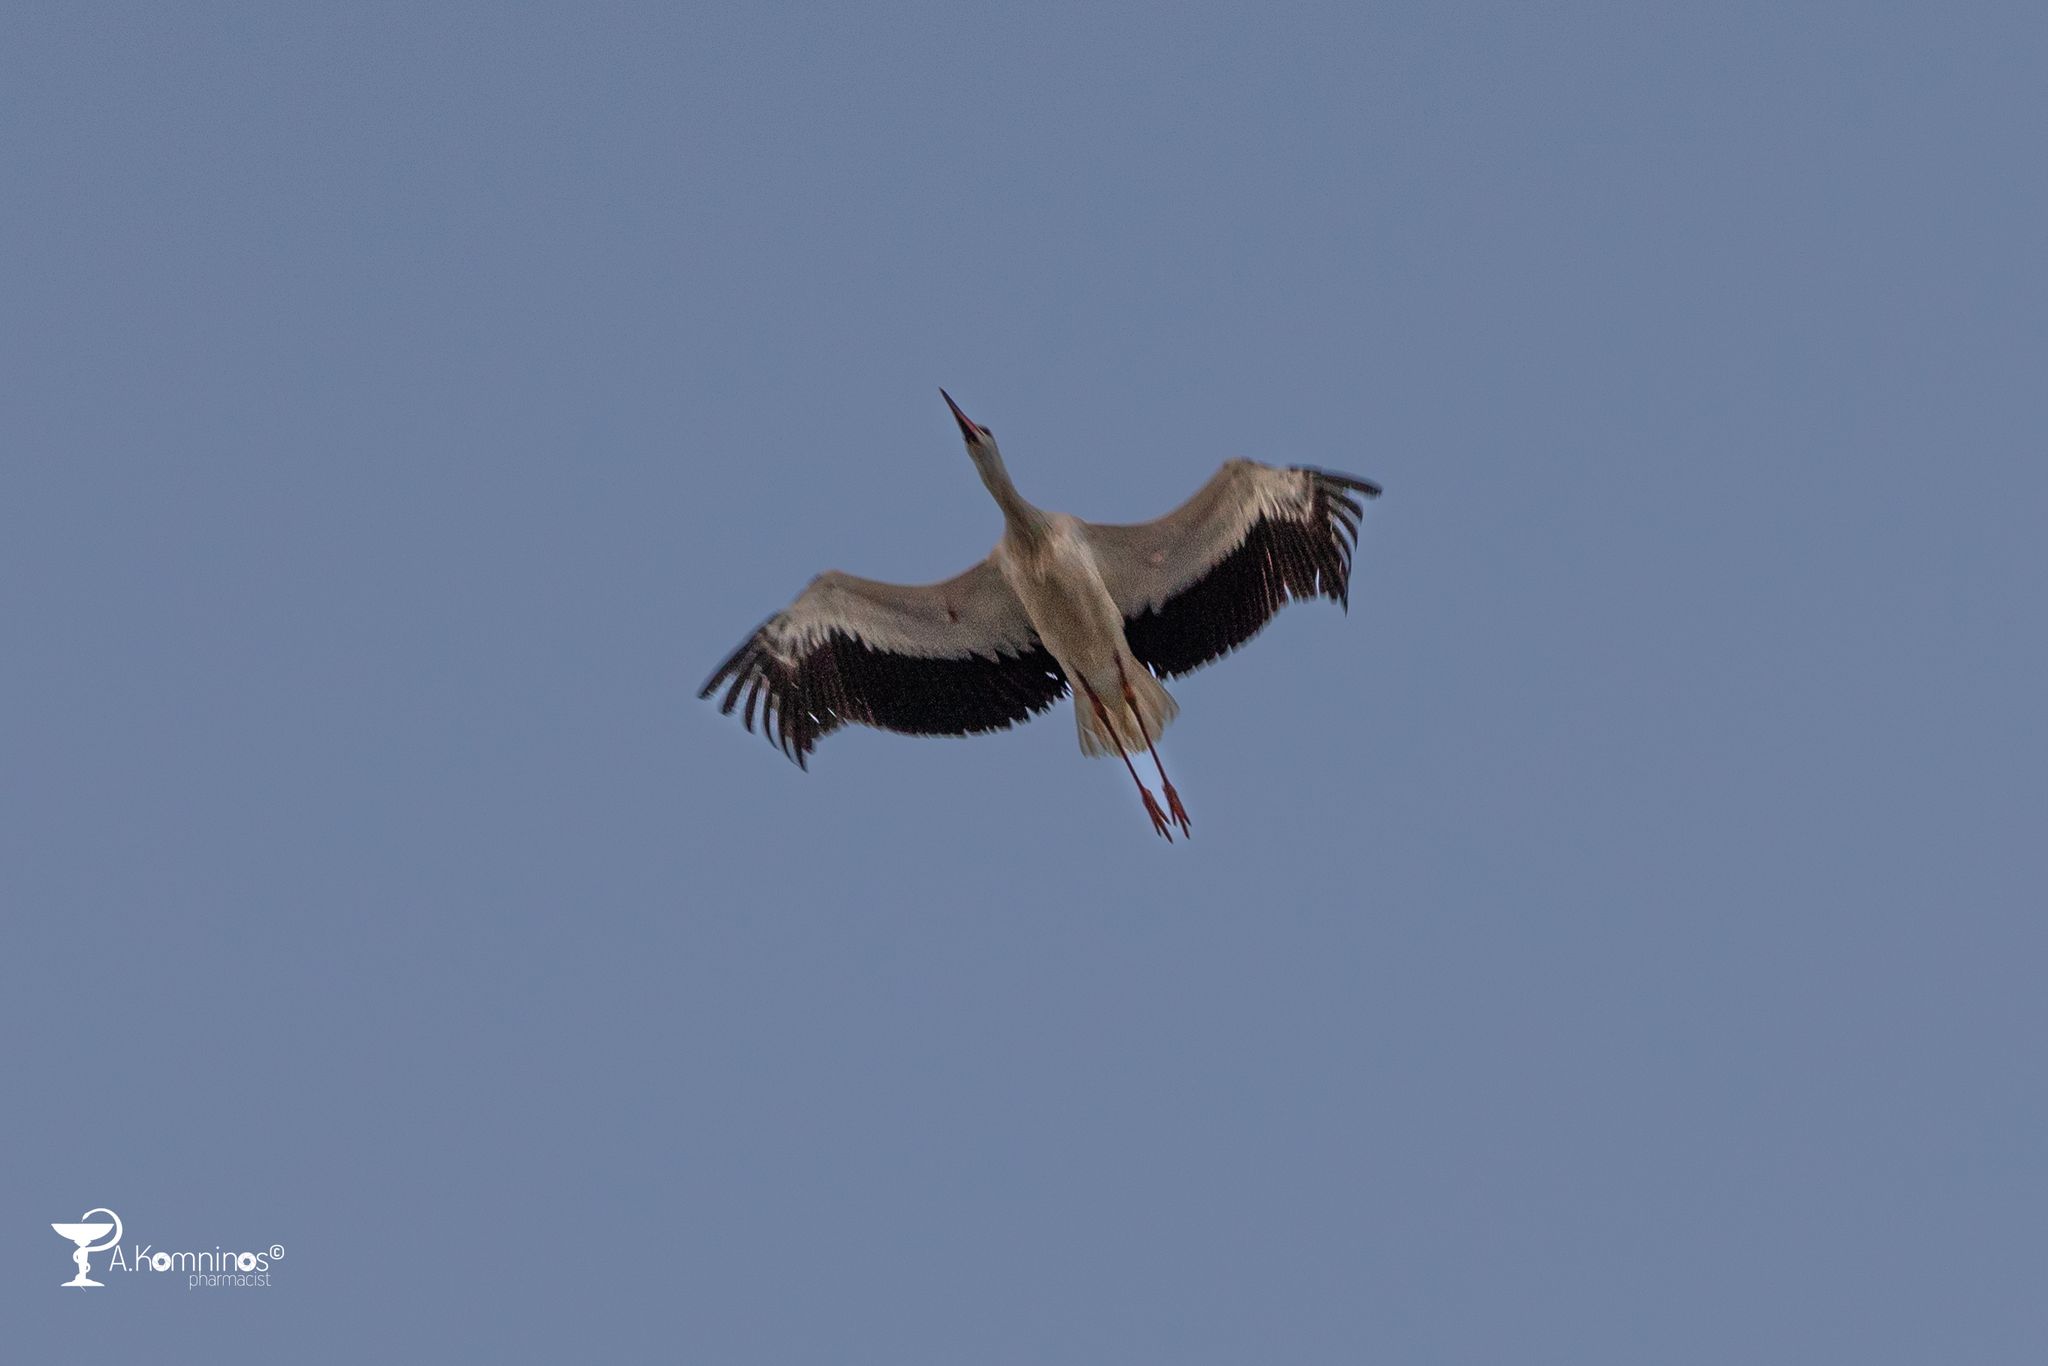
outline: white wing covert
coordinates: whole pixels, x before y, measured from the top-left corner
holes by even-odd
[[[1153,522],[1115,525],[1082,523],[1109,592],[1125,619],[1125,635],[1134,655],[1162,678],[1186,673],[1248,642],[1289,600],[1321,596],[1348,607],[1349,580],[1362,497],[1377,498],[1382,489],[1370,481],[1304,466],[1276,467],[1242,459],[1229,461],[1181,507]]]
[[[744,696],[743,723],[752,731],[755,706],[760,703],[763,734],[803,768],[818,739],[850,722],[911,734],[962,735],[1006,728],[1050,707],[1066,693],[1068,682],[1032,627],[1023,607],[991,561],[985,561],[951,580],[916,586],[890,584],[833,571],[817,576],[793,604],[764,623],[706,680],[700,698],[727,686],[720,710],[729,714]]]

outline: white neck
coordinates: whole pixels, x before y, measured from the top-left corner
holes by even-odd
[[[982,448],[972,449],[973,460],[984,483],[1002,510],[1010,533],[1018,539],[1029,542],[1041,539],[1046,527],[1046,518],[1042,512],[1023,498],[1010,478],[998,450],[991,440]]]

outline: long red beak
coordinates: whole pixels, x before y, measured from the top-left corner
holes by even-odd
[[[969,419],[942,387],[941,394],[956,420],[965,439],[970,442],[978,441],[983,435],[982,429]]]

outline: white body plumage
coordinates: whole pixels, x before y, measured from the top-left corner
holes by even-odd
[[[1105,583],[1092,546],[1075,516],[1054,514],[1044,519],[1041,533],[1028,541],[1007,531],[992,556],[997,569],[1021,603],[1038,636],[1070,681],[1082,679],[1101,701],[1117,734],[1105,734],[1094,709],[1077,690],[1075,709],[1080,746],[1085,754],[1095,756],[1143,749],[1156,740],[1179,710],[1168,691],[1131,652],[1124,633],[1124,619]],[[1126,681],[1137,701],[1137,716],[1124,698]]]

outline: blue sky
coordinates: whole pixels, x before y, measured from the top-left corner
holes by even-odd
[[[1438,6],[1130,7],[39,7],[17,14],[0,68],[4,121],[0,808],[7,1356],[762,1361],[2035,1362],[2048,1345],[2037,1249],[2048,1209],[2044,1088],[2043,415],[2048,25],[2033,6]],[[1231,455],[1333,466],[1386,484],[1364,522],[1351,610],[1292,608],[1244,653],[1182,682],[1165,756],[1196,822],[1189,844],[1153,839],[1119,766],[1080,757],[1067,713],[973,742],[841,733],[803,774],[692,694],[719,657],[822,568],[924,582],[972,564],[1000,529],[936,391],[994,427],[1028,497],[1102,521],[1164,512]],[[52,1223],[103,1204],[156,1249],[283,1245],[271,1287],[201,1290],[141,1275],[77,1293]]]

